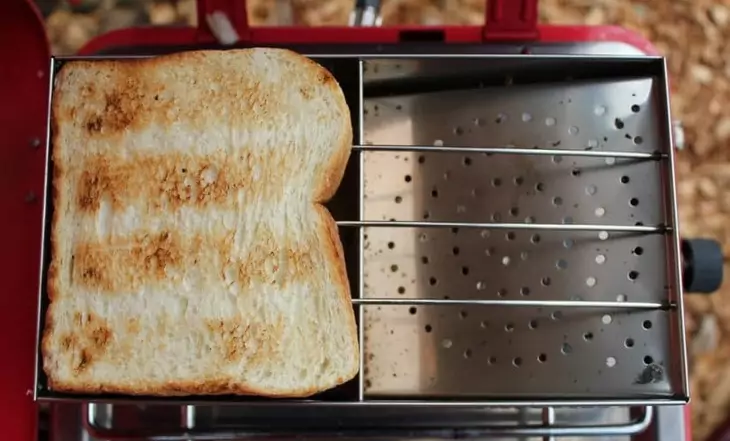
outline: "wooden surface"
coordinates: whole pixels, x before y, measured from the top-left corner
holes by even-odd
[[[678,169],[681,227],[684,237],[710,236],[723,241],[726,255],[730,255],[730,0],[542,0],[540,4],[541,22],[558,24],[616,24],[646,35],[668,59],[673,90],[672,101],[673,117],[682,121],[685,132],[685,150],[681,153]],[[687,320],[691,354],[693,433],[694,440],[704,440],[730,413],[730,282],[713,296],[687,298]],[[49,1],[38,1],[48,11],[47,26],[54,54],[72,54],[95,34],[134,24],[196,24],[194,0],[162,1],[120,0],[83,0],[79,9],[95,10],[83,13],[56,7]],[[317,26],[346,24],[353,0],[249,0],[250,19],[254,24],[281,25],[293,23]],[[383,0],[383,24],[482,24],[484,0]]]

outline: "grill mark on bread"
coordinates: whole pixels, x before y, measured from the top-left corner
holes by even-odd
[[[236,319],[206,320],[207,328],[220,339],[222,344],[220,346],[225,360],[232,363],[244,359],[248,368],[253,368],[257,365],[264,364],[273,356],[278,354],[279,343],[284,333],[285,321],[280,317],[268,324],[244,323]]]
[[[232,160],[225,157],[211,157],[204,159],[184,154],[142,157],[131,160],[103,158],[93,158],[86,161],[76,186],[76,207],[80,212],[91,213],[98,211],[104,198],[112,204],[112,208],[118,210],[141,200],[145,201],[148,209],[159,211],[187,206],[204,206],[210,204],[220,204],[235,199],[238,192],[243,190],[245,198],[263,197],[278,198],[285,177],[278,173],[263,173],[257,164],[265,162],[247,152]],[[284,158],[269,158],[268,160],[284,162]]]
[[[106,321],[92,313],[83,314],[77,311],[73,316],[73,320],[77,326],[73,327],[74,331],[62,334],[60,337],[60,343],[65,353],[70,353],[71,363],[71,368],[75,376],[80,375],[87,371],[93,364],[93,363],[104,355],[113,337],[113,334]]]
[[[125,238],[113,240],[106,243],[82,242],[75,246],[74,253],[73,279],[76,285],[104,292],[115,292],[123,289],[136,290],[144,280],[160,280],[166,277],[168,269],[179,268],[185,259],[180,243],[180,238],[174,233],[164,231],[157,234],[143,234],[135,238]],[[199,245],[201,238],[192,238],[185,251],[194,252]]]
[[[234,232],[227,232],[214,237],[199,235],[182,236],[178,233],[165,231],[155,234],[142,234],[116,238],[103,242],[81,242],[74,247],[74,262],[71,277],[75,285],[101,293],[136,292],[142,285],[159,283],[178,275],[187,268],[196,265],[200,256],[217,256],[222,265],[219,279],[230,286],[236,282],[240,288],[261,282],[283,288],[302,279],[315,270],[317,247],[315,243],[303,242],[286,246],[283,253],[281,240],[275,238],[271,230],[265,230],[258,233],[245,253],[235,253]]]

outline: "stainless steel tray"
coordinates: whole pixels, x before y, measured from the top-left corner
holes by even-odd
[[[167,403],[237,403],[251,408],[311,405],[348,415],[374,408],[408,408],[422,413],[424,408],[445,407],[654,404],[684,403],[688,396],[671,140],[664,60],[659,58],[535,56],[372,56],[319,58],[340,81],[353,113],[358,138],[343,187],[330,205],[341,229],[359,321],[362,353],[361,375],[355,382],[310,400],[276,401],[229,397],[158,400]],[[49,391],[39,364],[36,397],[40,399],[151,402],[151,397],[72,396]],[[45,271],[49,256],[44,248],[38,329],[42,329],[46,304]],[[46,234],[53,209],[46,191]],[[47,173],[53,172],[49,154]]]

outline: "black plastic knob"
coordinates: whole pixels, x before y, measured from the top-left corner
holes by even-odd
[[[681,249],[683,260],[683,282],[685,293],[711,293],[719,289],[723,279],[723,273],[724,259],[720,243],[714,240],[708,239],[686,239],[681,241]]]

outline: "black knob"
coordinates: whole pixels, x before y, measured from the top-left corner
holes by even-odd
[[[721,285],[723,278],[723,271],[724,259],[720,243],[714,240],[708,239],[686,239],[681,241],[681,249],[683,260],[683,286],[686,293],[711,293],[717,290]]]

